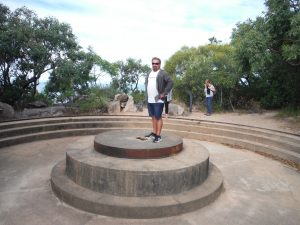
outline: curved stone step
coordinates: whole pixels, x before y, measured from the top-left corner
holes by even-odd
[[[288,160],[290,160],[296,163],[298,168],[299,168],[300,162],[300,153],[292,151],[288,149],[284,149],[268,145],[266,145],[256,142],[246,140],[242,140],[237,138],[232,138],[224,136],[211,135],[207,134],[201,134],[193,132],[184,132],[176,130],[170,131],[172,130],[168,130],[168,132],[169,132],[182,137],[183,138],[194,139],[204,141],[215,142],[223,144],[226,144],[237,148],[241,148],[256,152],[262,153],[266,153],[271,155],[276,156],[281,159]]]
[[[279,148],[283,148],[300,154],[300,137],[294,137],[290,135],[282,134],[282,135],[275,132],[271,132],[269,131],[265,133],[259,132],[259,134],[257,130],[251,130],[249,127],[249,130],[238,131],[225,129],[224,127],[222,128],[205,127],[199,126],[180,126],[180,132],[185,131],[197,133],[200,135],[211,135],[220,136],[237,139],[254,142]],[[174,125],[175,124],[171,124],[163,127],[168,130],[178,130],[178,126]]]
[[[202,133],[202,134],[196,132],[175,130],[168,130],[168,132],[171,132],[184,138],[196,139],[201,140],[215,142],[223,144],[228,144],[232,146],[242,147],[243,148],[254,151],[264,152],[267,147],[267,152],[283,159],[291,160],[300,165],[300,153],[291,151],[286,147],[281,151],[278,147],[274,147],[270,145],[267,146],[257,142],[253,142],[245,140],[223,136]],[[114,127],[112,128],[95,128],[64,130],[58,130],[46,132],[30,134],[16,136],[4,138],[0,139],[0,147],[5,147],[13,145],[25,143],[27,142],[44,140],[54,138],[58,138],[70,136],[74,136],[95,135],[101,132],[112,130],[127,129],[123,127]],[[282,152],[278,155],[277,152]],[[274,151],[271,149],[275,149]]]
[[[88,116],[84,117],[69,117],[57,118],[37,119],[20,121],[16,121],[0,123],[0,135],[7,136],[0,138],[0,148],[8,146],[32,141],[78,135],[93,135],[107,130],[126,129],[144,129],[151,127],[150,122],[148,117],[118,116]],[[273,155],[299,163],[300,145],[300,136],[284,132],[248,126],[210,121],[204,121],[192,119],[168,119],[164,124],[164,130],[170,130],[183,131],[182,135],[194,137],[198,136],[203,137],[210,141],[226,144],[241,146],[246,149],[252,150],[256,148],[267,148],[269,152],[274,148]],[[16,126],[18,128],[8,128]],[[248,140],[251,144],[246,144]],[[278,149],[282,150],[282,154]],[[64,123],[59,125],[59,122]],[[31,125],[30,128],[26,126]]]
[[[53,118],[45,119],[39,119],[27,121],[21,121],[9,122],[18,126],[14,128],[3,128],[4,125],[0,123],[1,130],[0,131],[0,138],[14,136],[29,133],[43,132],[52,130],[71,129],[106,127],[119,127],[121,126],[131,128],[137,127],[142,128],[147,127],[150,122],[147,117],[120,117],[105,116],[101,117],[94,117],[64,118],[57,119]],[[300,136],[288,134],[288,133],[242,125],[238,125],[209,121],[192,121],[180,119],[168,119],[165,123],[164,127],[171,130],[178,129],[178,125],[180,125],[180,129],[196,132],[204,132],[216,134],[221,134],[223,133],[229,136],[240,135],[240,138],[247,139],[251,138],[253,139],[261,137],[266,142],[268,138],[272,141],[284,141],[300,145]],[[134,123],[130,122],[134,121]]]
[[[12,121],[6,122],[1,122],[0,120],[0,130],[17,128],[30,126],[47,125],[53,124],[70,123],[84,123],[88,122],[92,123],[97,122],[104,122],[109,121],[114,122],[123,121],[125,120],[129,122],[132,121],[136,122],[141,121],[150,123],[150,121],[149,117],[143,116],[80,116],[76,117],[58,117],[29,119]]]
[[[193,188],[204,182],[208,175],[209,154],[205,147],[199,144],[189,140],[184,142],[184,149],[180,152],[174,155],[168,157],[152,159],[133,159],[112,157],[99,153],[87,146],[91,145],[83,140],[78,140],[78,144],[72,145],[73,150],[67,151],[66,158],[66,175],[76,183],[81,186],[92,190],[98,192],[122,196],[146,196],[167,195],[179,193]],[[154,147],[158,145],[149,141],[149,144],[144,147],[150,146]]]
[[[188,191],[186,191],[176,194],[164,196],[134,197],[119,196],[96,192],[86,189],[75,183],[65,175],[65,160],[63,160],[54,167],[51,174],[51,182],[52,188],[57,197],[70,205],[88,212],[110,216],[128,218],[152,218],[170,216],[176,215],[196,210],[207,205],[216,199],[222,191],[223,183],[222,175],[218,168],[210,163],[208,177],[202,184]]]
[[[111,128],[115,127],[136,128],[145,128],[149,127],[150,123],[148,122],[135,121],[133,124],[132,121],[99,121],[79,121],[81,122],[75,121],[77,122],[73,122],[65,123],[67,122],[59,123],[42,124],[26,126],[14,128],[10,128],[5,130],[1,130],[0,133],[0,138],[10,137],[20,135],[32,133],[37,133],[58,130],[63,130],[91,128]]]

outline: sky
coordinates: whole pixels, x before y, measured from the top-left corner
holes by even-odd
[[[143,64],[150,65],[152,57],[156,56],[162,59],[162,68],[164,62],[184,46],[195,47],[208,44],[210,38],[214,36],[223,43],[229,43],[232,30],[238,22],[244,22],[248,19],[255,20],[257,16],[263,16],[263,12],[265,11],[264,0],[150,0],[49,0],[5,0],[2,4],[7,5],[11,11],[24,6],[36,12],[39,18],[49,17],[55,17],[61,22],[70,24],[79,44],[85,49],[90,46],[102,58],[111,62],[115,62],[120,60],[124,61],[128,58],[141,59]]]

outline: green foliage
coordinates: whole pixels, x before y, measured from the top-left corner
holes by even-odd
[[[90,71],[95,63],[96,57],[95,53],[90,50],[90,52],[86,53],[82,51],[74,52],[71,54],[69,59],[64,59],[59,62],[57,68],[51,72],[48,82],[45,87],[45,91],[54,101],[63,103],[66,102],[72,102],[76,96],[86,95],[88,92],[91,85],[95,79],[94,77],[90,75]]]
[[[48,105],[46,106],[52,106],[54,102],[53,103],[52,99],[48,98],[50,97],[44,93],[38,93],[33,97],[35,98],[31,100],[34,101],[40,101],[45,103],[46,104]]]
[[[299,0],[266,0],[267,10],[264,17],[259,17],[254,21],[249,20],[243,23],[237,25],[237,29],[234,29],[232,36],[232,44],[235,48],[235,59],[238,65],[238,70],[240,74],[240,80],[235,91],[235,96],[242,96],[248,101],[252,99],[260,101],[265,108],[278,108],[288,106],[293,107],[300,104],[300,41],[300,16],[299,12],[300,8]]]
[[[6,14],[1,16],[0,25],[1,30],[0,35],[0,91],[1,101],[5,102],[12,105],[22,107],[27,100],[35,96],[39,79],[41,75],[49,71],[57,69],[59,62],[68,58],[71,52],[77,51],[80,48],[77,43],[71,28],[68,24],[61,23],[57,20],[53,18],[49,18],[39,19],[35,13],[25,7],[17,9],[13,12],[4,9],[7,8],[0,3],[0,11]]]
[[[114,95],[117,94],[112,89],[105,87],[103,88],[98,86],[96,87],[92,87],[89,91],[89,92],[86,96],[82,96],[75,101],[75,103],[79,105],[79,111],[82,113],[91,113],[89,114],[101,112],[102,113],[107,112],[107,106],[108,102],[112,100]]]
[[[132,92],[131,94],[133,98],[135,104],[140,103],[145,101],[145,91],[135,90],[137,91]]]
[[[249,20],[238,24],[232,34],[232,41],[230,45],[224,45],[214,37],[209,39],[210,44],[195,48],[183,47],[173,55],[165,64],[165,69],[172,77],[175,83],[173,97],[188,104],[191,96],[194,102],[202,104],[204,97],[203,91],[205,79],[210,79],[219,92],[214,99],[214,110],[233,108],[237,106],[247,108],[251,102],[270,109],[283,107],[295,109],[300,103],[300,5],[299,0],[266,0],[267,9],[263,17],[257,17],[255,21]],[[11,12],[7,7],[0,3],[0,100],[12,105],[16,108],[23,108],[28,102],[40,99],[49,103],[54,102],[75,102],[79,103],[81,111],[86,112],[96,111],[105,106],[107,101],[113,98],[117,92],[132,94],[136,103],[144,100],[144,93],[138,87],[151,69],[146,65],[142,65],[140,60],[129,58],[124,62],[110,63],[94,53],[91,48],[86,52],[82,51],[70,26],[50,17],[41,19],[32,11],[24,7]],[[50,77],[43,94],[39,94],[36,89],[41,75],[50,72]],[[110,87],[106,88],[97,87],[102,77],[110,74],[112,81]]]
[[[93,77],[93,86],[96,86],[101,83],[103,77],[109,75],[112,77],[113,77],[117,76],[118,72],[118,67],[117,63],[111,63],[104,59],[94,53],[93,55],[94,61],[93,59],[94,65],[91,71],[90,72],[90,76]],[[90,52],[93,52],[90,47]]]
[[[50,17],[41,19],[32,11],[24,7],[11,12],[6,6],[0,4],[0,84],[0,100],[12,105],[16,108],[22,108],[29,102],[36,99],[37,92],[36,89],[42,74],[46,73],[50,73],[50,77],[45,89],[45,94],[50,101],[64,103],[71,102],[79,96],[88,95],[92,86],[96,86],[99,82],[99,78],[103,75],[108,75],[115,76],[118,71],[117,64],[112,64],[97,55],[89,47],[88,52],[82,51],[80,46],[76,43],[76,38],[68,24],[60,23],[57,19]]]
[[[300,117],[300,108],[299,106],[297,107],[286,107],[280,110],[279,114],[277,115],[280,117]],[[300,122],[300,118],[298,118],[298,122]]]
[[[174,94],[175,98],[184,102],[188,103],[190,99],[190,93],[193,97],[194,102],[202,102],[205,96],[203,92],[204,88],[204,81],[209,78],[218,90],[218,100],[220,104],[220,107],[223,107],[224,98],[230,98],[230,88],[233,88],[237,80],[236,70],[233,58],[233,48],[229,45],[210,44],[205,46],[200,46],[197,48],[190,48],[184,47],[173,55],[166,63],[165,68],[173,78],[175,82]]]
[[[118,68],[118,73],[116,74],[112,74],[113,84],[116,87],[121,91],[127,94],[128,93],[134,92],[138,90],[138,88],[141,78],[145,78],[145,77],[151,70],[148,65],[143,65],[141,64],[141,60],[136,60],[131,58],[127,58],[126,62],[118,61],[116,64]]]

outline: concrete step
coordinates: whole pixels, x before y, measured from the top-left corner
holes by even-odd
[[[101,116],[93,117],[73,117],[53,118],[30,120],[0,123],[0,148],[8,146],[32,141],[79,135],[93,135],[107,130],[126,129],[150,129],[151,125],[148,117],[137,117]],[[204,137],[209,137],[210,141],[227,144],[241,146],[246,149],[253,150],[255,147],[265,149],[274,149],[274,154],[280,153],[279,149],[283,151],[285,156],[283,159],[288,159],[297,157],[300,152],[300,136],[282,132],[242,125],[239,126],[234,124],[195,120],[173,119],[169,119],[164,122],[164,131],[171,130],[181,131],[195,137],[199,136]],[[295,162],[299,163],[299,158]]]
[[[91,143],[81,141],[71,147],[72,150],[68,150],[66,156],[66,175],[77,184],[88,189],[98,192],[121,196],[146,196],[169,195],[178,193],[189,190],[203,183],[208,176],[209,154],[205,147],[192,141],[185,141],[183,150],[176,154],[166,157],[161,158],[143,159],[118,158],[105,155],[95,151],[93,148],[89,147]],[[143,143],[144,149],[159,148],[168,142],[168,137],[174,137],[173,135],[165,134],[163,135],[164,142],[154,143],[149,140],[145,143]],[[136,141],[127,138],[124,142],[136,143]],[[115,141],[110,140],[111,144],[115,144]],[[138,132],[143,133],[140,129]],[[126,129],[124,132],[128,133]]]
[[[288,141],[286,142],[300,143],[300,135],[297,135],[285,132],[268,129],[260,128],[250,126],[242,125],[224,124],[218,123],[220,124],[214,124],[210,123],[208,124],[202,123],[202,126],[207,126],[213,128],[229,130],[232,130],[239,133],[240,132],[245,133],[254,134],[257,136],[262,136]]]
[[[119,127],[138,128],[149,127],[150,123],[141,122],[137,121],[132,122],[124,121],[105,121],[101,122],[97,121],[95,122],[85,121],[81,121],[79,122],[78,121],[74,122],[52,123],[51,123],[26,126],[18,127],[11,128],[3,130],[0,131],[0,138],[2,138],[21,135],[31,133],[35,133],[59,130],[79,129],[88,128],[108,128]]]
[[[241,129],[238,130],[231,126],[219,126],[215,127],[209,126],[206,124],[203,128],[203,124],[195,125],[187,125],[179,124],[175,121],[174,123],[165,123],[164,128],[166,129],[175,130],[180,129],[181,131],[196,132],[200,134],[208,134],[215,135],[224,136],[261,143],[279,148],[287,149],[295,152],[300,154],[300,137],[294,135],[290,135],[283,133],[268,130],[264,132],[260,129],[255,128]],[[52,123],[44,125],[27,126],[16,128],[5,129],[0,131],[0,138],[10,137],[24,134],[45,132],[47,131],[76,129],[89,128],[113,128],[117,127],[132,128],[148,128],[150,123],[145,121],[122,121],[120,117],[118,121],[111,121],[112,118],[105,118],[111,120],[105,121],[94,121],[92,122],[88,121],[61,123]]]
[[[256,130],[250,130],[252,129],[246,130],[241,131],[229,130],[225,128],[227,127],[217,128],[198,126],[185,126],[183,125],[179,127],[181,131],[193,132],[198,133],[201,135],[205,134],[212,135],[223,136],[231,138],[237,138],[242,140],[246,140],[254,142],[261,143],[265,145],[269,145],[280,148],[285,148],[300,154],[300,138],[289,135],[289,138],[285,133],[283,137],[279,134],[274,132],[271,134],[269,130],[267,133],[262,133],[256,134]],[[178,126],[171,124],[165,124],[165,128],[169,130],[178,130]]]
[[[133,122],[133,124],[138,123],[144,123],[149,124],[150,120],[146,118],[141,118],[137,117],[131,118],[109,117],[102,118],[91,118],[93,119],[85,118],[77,118],[55,119],[47,120],[43,119],[26,121],[22,122],[18,121],[15,123],[10,122],[15,125],[12,127],[1,127],[0,134],[3,137],[4,134],[9,133],[9,135],[12,135],[18,131],[23,129],[26,130],[36,128],[41,130],[43,126],[47,127],[51,124],[53,126],[61,126],[53,129],[58,129],[64,125],[66,130],[70,126],[78,128],[83,127],[94,127],[105,126],[105,124],[116,123],[123,123],[129,125]],[[299,143],[300,141],[300,136],[288,134],[288,133],[253,127],[240,125],[240,126],[235,125],[223,124],[214,122],[188,121],[177,120],[173,119],[174,120],[167,120],[165,123],[166,126],[177,126],[179,125],[184,126],[191,127],[191,129],[204,128],[202,127],[224,130],[230,130],[234,132],[250,133],[258,135],[262,135],[270,137],[275,137],[279,136],[284,139],[284,137],[288,141]]]
[[[54,167],[51,174],[51,182],[52,188],[57,197],[70,205],[79,209],[93,213],[116,217],[131,218],[153,218],[171,216],[193,211],[207,205],[215,200],[222,191],[223,183],[222,175],[218,168],[210,163],[208,177],[202,184],[190,190],[182,192],[177,194],[161,196],[137,197],[120,196],[96,192],[82,187],[74,182],[66,176],[65,171],[66,167],[64,159]]]
[[[207,134],[201,134],[193,132],[184,132],[176,130],[169,130],[167,131],[172,133],[172,132],[176,135],[180,136],[183,138],[193,139],[212,142],[224,144],[237,148],[240,148],[250,150],[256,152],[269,154],[279,158],[280,159],[289,160],[294,162],[299,165],[298,166],[299,168],[300,162],[300,153],[295,152],[287,149],[284,149],[272,146],[246,140],[236,139],[238,138],[232,138],[224,136],[211,135]]]
[[[35,119],[21,120],[5,122],[0,122],[0,131],[6,129],[23,127],[30,126],[42,125],[51,124],[69,123],[84,122],[100,122],[111,121],[115,122],[120,121],[141,121],[150,122],[150,121],[149,117],[137,116],[139,117],[129,116],[80,116],[76,117],[71,117],[39,118]]]

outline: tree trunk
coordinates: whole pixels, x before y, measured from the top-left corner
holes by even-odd
[[[192,112],[192,106],[193,98],[192,91],[187,91],[187,92],[189,95],[189,112]]]
[[[234,113],[235,111],[235,109],[232,103],[231,98],[232,97],[229,97],[229,101],[232,109],[233,111]]]
[[[222,109],[223,103],[223,97],[222,86],[220,89],[220,106]]]

